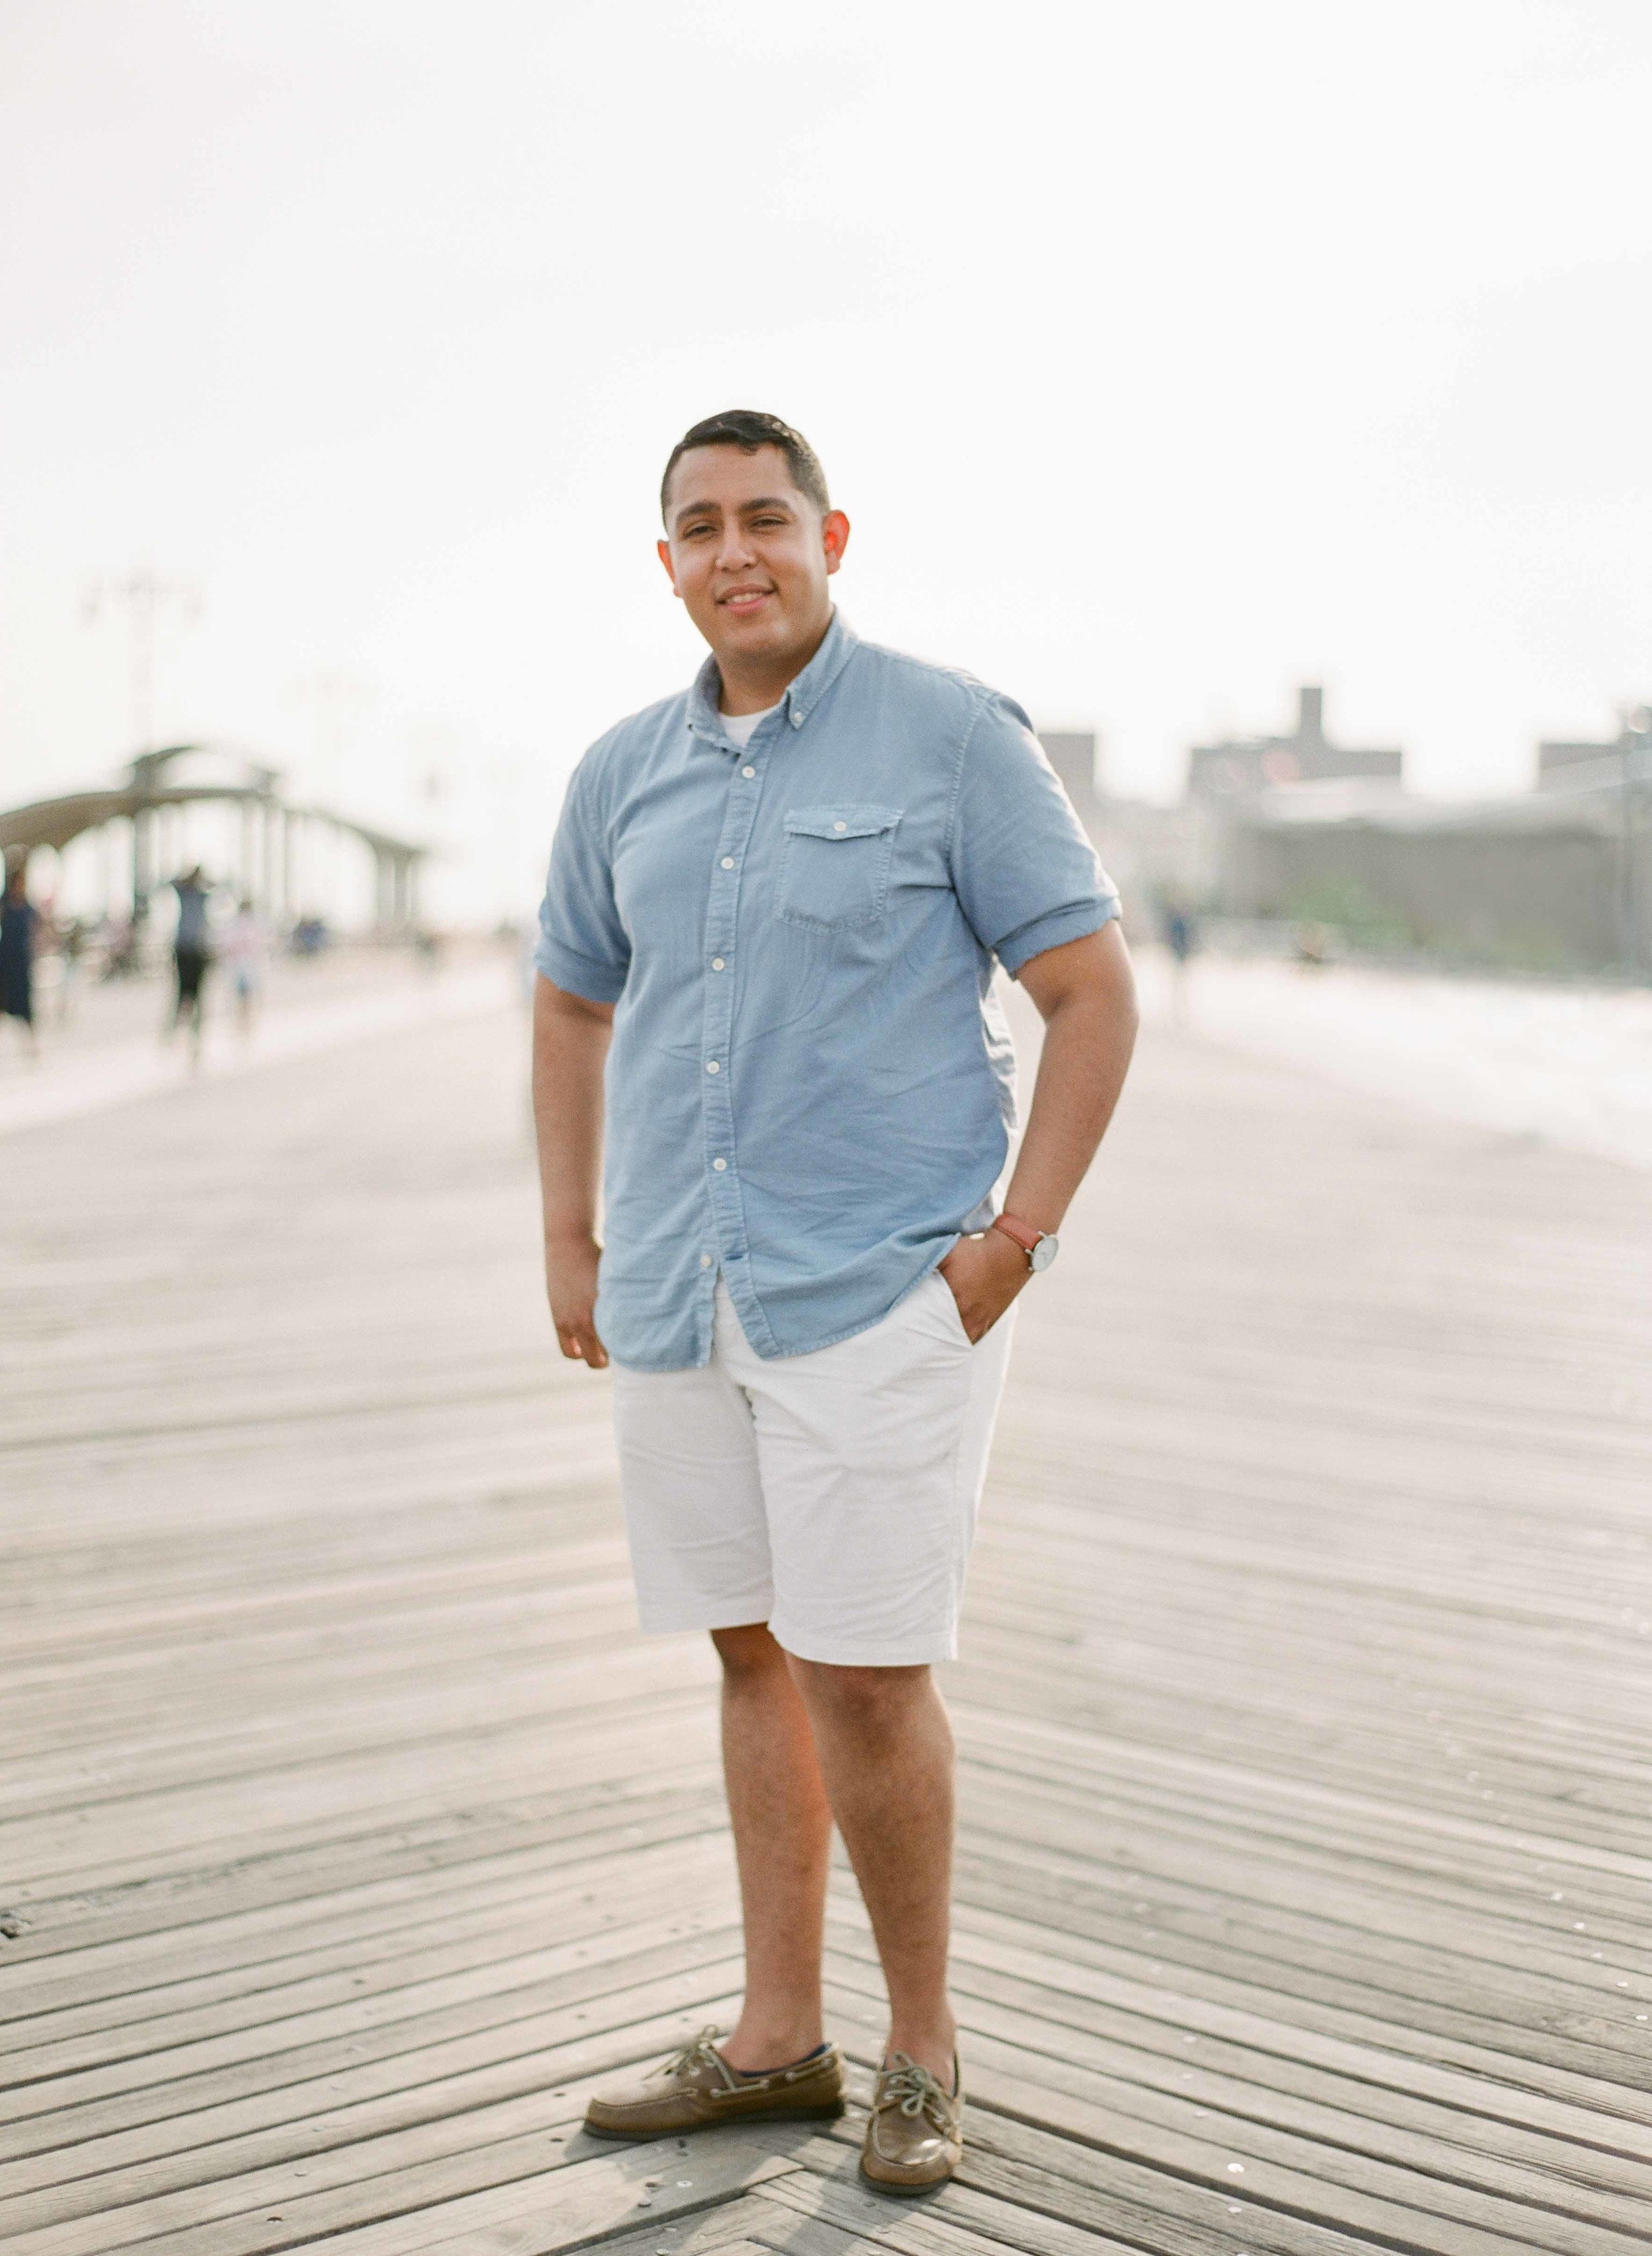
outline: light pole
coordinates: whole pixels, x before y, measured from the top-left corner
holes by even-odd
[[[89,626],[109,609],[124,611],[129,624],[131,723],[136,763],[154,746],[156,647],[161,616],[170,605],[185,622],[198,617],[201,603],[198,591],[187,582],[168,579],[149,567],[139,567],[124,575],[92,582],[83,599],[83,618]],[[150,886],[153,878],[147,833],[153,817],[138,808],[132,812],[132,914],[135,927],[146,915]],[[142,780],[142,769],[134,769],[134,781]]]
[[[186,581],[169,579],[148,567],[139,567],[126,575],[95,581],[87,589],[82,608],[87,624],[94,624],[109,608],[124,611],[130,628],[130,692],[131,728],[136,758],[154,749],[155,661],[159,624],[168,607],[176,607],[177,615],[187,623],[200,616],[201,600],[198,590]]]

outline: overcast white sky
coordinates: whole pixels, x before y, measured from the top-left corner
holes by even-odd
[[[563,774],[592,734],[684,680],[698,650],[652,555],[660,462],[682,427],[724,405],[772,407],[809,434],[855,528],[841,599],[863,633],[974,669],[1052,723],[1097,725],[1116,786],[1168,795],[1189,741],[1223,725],[1276,726],[1299,679],[1324,680],[1334,734],[1407,747],[1415,786],[1449,793],[1524,786],[1537,735],[1608,729],[1616,701],[1651,694],[1652,10],[1644,0],[1154,0],[1154,4],[865,0],[741,11],[678,0],[0,0],[0,801],[95,779],[128,754],[125,648],[116,626],[81,622],[86,582],[146,559],[200,585],[205,610],[163,641],[162,731],[233,736],[289,758],[311,788],[392,817],[433,770],[450,794],[422,816],[491,834],[502,899],[531,888]],[[340,752],[324,756],[300,685],[325,671],[361,685]]]

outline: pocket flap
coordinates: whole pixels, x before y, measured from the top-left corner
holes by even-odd
[[[879,835],[895,828],[900,819],[901,810],[863,804],[793,809],[784,816],[787,833],[832,842]]]

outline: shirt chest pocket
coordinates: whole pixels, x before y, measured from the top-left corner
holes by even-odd
[[[884,915],[891,857],[901,810],[862,804],[791,809],[784,818],[785,836],[777,893],[777,913],[783,920],[808,927],[836,928],[871,922]]]

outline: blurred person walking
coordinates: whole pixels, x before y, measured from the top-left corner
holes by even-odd
[[[140,899],[126,915],[105,920],[103,960],[100,976],[104,982],[137,976],[142,969],[147,902]]]
[[[61,927],[56,938],[60,969],[55,1016],[60,1026],[67,1026],[73,1018],[78,999],[81,966],[91,938],[87,920],[76,915]]]
[[[212,891],[199,864],[171,883],[180,903],[173,947],[176,988],[173,1015],[166,1032],[169,1037],[187,1019],[193,1054],[198,1059],[204,1029],[203,983],[212,960],[208,909]]]
[[[1169,893],[1161,899],[1160,921],[1162,939],[1169,956],[1171,968],[1170,997],[1172,1023],[1181,1027],[1187,1021],[1189,966],[1198,945],[1197,926],[1192,911],[1181,897]]]
[[[20,856],[6,864],[4,898],[0,902],[0,1014],[18,1021],[30,1057],[39,1058],[39,1039],[34,1010],[34,966],[40,914],[28,898],[26,882],[26,857]]]
[[[1019,1293],[1056,1254],[1055,1233],[1113,1110],[1134,1040],[1134,1001],[1115,893],[1019,707],[967,676],[860,642],[830,603],[850,530],[806,441],[774,417],[738,410],[695,427],[671,453],[662,486],[660,560],[710,653],[691,688],[618,725],[589,751],[572,778],[553,848],[536,955],[534,1071],[548,1299],[562,1353],[599,1370],[611,1361],[624,1502],[644,1629],[709,1631],[722,1660],[724,1768],[742,1889],[747,1986],[733,2032],[705,2031],[650,2075],[596,2095],[586,2124],[604,2135],[650,2138],[707,2122],[837,2112],[842,2062],[822,2027],[822,1952],[830,1829],[839,1825],[868,1907],[892,2013],[860,2167],[882,2189],[916,2193],[950,2176],[963,2151],[957,2027],[947,1992],[954,1750],[931,1666],[954,1655],[962,1590]],[[996,963],[1025,984],[1047,1026],[1031,1115],[1001,1215],[992,1203],[1013,1124],[1013,1050],[992,987]]]
[[[236,1000],[237,1030],[244,1040],[252,1034],[261,1001],[267,956],[267,935],[252,899],[244,898],[222,936],[220,951],[229,972]]]

